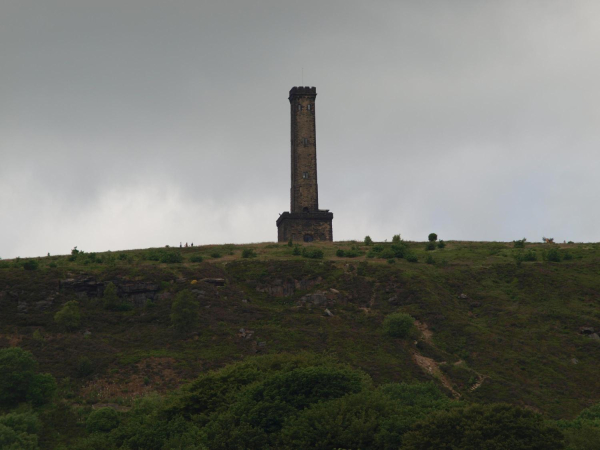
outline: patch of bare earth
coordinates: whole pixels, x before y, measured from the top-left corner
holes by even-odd
[[[452,393],[455,398],[460,398],[461,394],[456,391],[450,381],[445,375],[439,368],[438,363],[432,359],[421,355],[416,352],[413,355],[413,359],[420,368],[431,375],[440,380],[441,383]]]

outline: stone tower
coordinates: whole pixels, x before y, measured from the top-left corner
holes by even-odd
[[[291,111],[291,173],[290,212],[283,212],[277,221],[278,233],[278,242],[285,242],[289,240],[309,242],[314,241],[332,241],[332,224],[333,214],[327,210],[319,210],[318,199],[315,117],[316,87],[293,87],[289,93],[289,99]]]

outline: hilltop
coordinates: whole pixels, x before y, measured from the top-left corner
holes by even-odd
[[[155,392],[166,395],[200,375],[258,355],[305,354],[322,355],[367,374],[375,384],[433,382],[448,398],[483,404],[505,402],[539,412],[549,419],[573,419],[584,409],[600,402],[600,378],[596,376],[600,352],[600,297],[600,244],[528,244],[516,249],[514,243],[450,241],[426,251],[426,242],[373,243],[353,242],[318,243],[293,246],[272,243],[133,250],[93,254],[84,252],[26,260],[0,261],[0,348],[17,347],[30,351],[38,362],[40,371],[52,374],[57,379],[60,412],[46,418],[52,429],[75,436],[84,434],[74,411],[79,407],[106,406],[126,411],[135,398]],[[185,332],[173,327],[170,316],[173,300],[186,289],[199,304],[199,319]],[[399,311],[415,318],[415,328],[408,338],[392,338],[383,331],[384,318]],[[78,326],[68,327],[54,321],[55,313],[75,299],[81,316]],[[116,287],[117,301],[108,309],[103,295],[110,282]],[[58,439],[49,432],[43,439]]]

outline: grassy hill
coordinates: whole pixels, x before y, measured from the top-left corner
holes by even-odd
[[[596,373],[600,358],[600,276],[600,244],[526,244],[524,248],[514,248],[514,243],[449,241],[444,247],[427,250],[425,242],[379,243],[336,242],[295,247],[274,243],[137,250],[97,254],[83,252],[26,260],[0,261],[0,348],[19,346],[33,354],[41,369],[57,378],[59,412],[49,414],[46,439],[50,442],[59,434],[84,435],[77,413],[79,407],[108,405],[127,411],[135,398],[155,392],[165,394],[206,372],[257,355],[298,354],[305,353],[325,355],[367,373],[376,385],[394,382],[435,382],[449,397],[477,403],[506,402],[536,411],[551,419],[571,419],[600,400],[600,379]],[[180,331],[171,325],[171,306],[178,293],[188,289],[199,304],[199,317],[190,330]],[[416,318],[416,327],[409,338],[393,338],[383,332],[383,318],[398,311]],[[81,316],[79,326],[63,327],[53,319],[66,302],[76,300]],[[119,300],[108,309],[103,294],[109,282],[116,286]]]

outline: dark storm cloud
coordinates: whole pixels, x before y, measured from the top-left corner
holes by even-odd
[[[0,257],[65,252],[75,245],[90,251],[172,244],[186,240],[198,242],[239,242],[275,240],[277,213],[289,208],[289,110],[287,90],[302,83],[316,86],[320,205],[333,211],[335,239],[362,238],[366,233],[381,240],[399,232],[406,238],[422,239],[432,230],[447,239],[511,240],[525,236],[536,241],[546,234],[560,239],[598,240],[598,147],[600,58],[599,6],[593,2],[337,2],[50,1],[44,2],[10,1],[0,6],[0,201]]]

